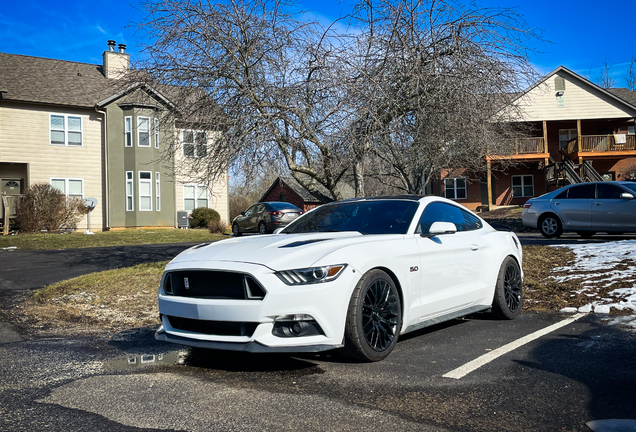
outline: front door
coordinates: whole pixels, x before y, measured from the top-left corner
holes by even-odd
[[[620,195],[626,191],[617,186],[609,184],[597,184],[597,198],[592,201],[592,228],[601,231],[607,230],[612,231],[625,231],[632,232],[636,227],[636,200],[621,198]]]

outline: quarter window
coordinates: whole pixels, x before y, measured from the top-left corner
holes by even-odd
[[[50,114],[50,145],[82,146],[82,118],[79,116],[56,114]]]
[[[448,178],[444,179],[445,193],[445,197],[451,199],[466,199],[466,179],[462,177],[456,178]]]
[[[150,147],[150,117],[137,117],[138,123],[138,147]]]
[[[134,211],[134,189],[133,172],[129,170],[126,174],[126,211]]]
[[[202,207],[208,207],[208,203],[207,188],[205,185],[184,185],[184,210],[190,211],[195,208]]]
[[[83,198],[83,179],[54,178],[53,177],[50,181],[51,186],[59,191],[63,194],[68,197],[72,197]]]
[[[534,197],[533,175],[519,175],[517,176],[512,176],[512,193],[513,197]]]
[[[139,211],[152,211],[152,172],[139,171]]]

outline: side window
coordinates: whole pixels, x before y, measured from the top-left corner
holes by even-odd
[[[569,189],[568,199],[593,199],[595,196],[595,184],[586,184],[575,186]]]
[[[620,199],[620,196],[624,191],[620,188],[616,186],[607,184],[597,184],[597,199]]]
[[[250,216],[254,213],[256,209],[256,205],[253,205],[245,212],[245,216]]]
[[[554,199],[567,199],[568,195],[568,189],[566,189],[555,197]]]
[[[466,226],[464,217],[464,213],[466,213],[474,219],[473,216],[456,206],[441,202],[434,202],[427,205],[420,219],[416,233],[425,233],[429,232],[430,226],[435,222],[450,222],[455,224],[458,231],[466,231]],[[471,229],[477,229],[474,221]],[[481,226],[481,222],[477,221]]]

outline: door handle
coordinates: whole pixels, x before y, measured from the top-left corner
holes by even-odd
[[[562,203],[558,202],[554,202],[554,205],[559,205]]]
[[[470,244],[470,248],[472,251],[476,251],[479,250],[480,246],[476,244],[472,244],[471,246]]]
[[[593,205],[596,206],[600,206],[603,204],[599,202],[594,202]]]

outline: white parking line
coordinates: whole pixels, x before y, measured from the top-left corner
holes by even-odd
[[[586,313],[580,313],[569,318],[537,331],[505,345],[479,357],[474,360],[463,365],[456,369],[446,373],[443,377],[447,378],[460,379],[475,370],[501,356],[534,340],[549,333],[567,325],[587,315]]]

